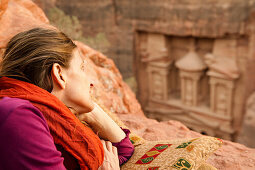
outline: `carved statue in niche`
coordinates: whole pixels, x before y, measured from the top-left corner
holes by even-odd
[[[190,51],[186,55],[176,62],[176,67],[180,69],[181,87],[181,98],[183,103],[190,106],[197,106],[198,104],[200,83],[199,82],[200,79],[204,73],[204,71],[206,68],[206,66],[202,59],[199,57],[195,50],[196,49],[195,44],[195,39],[191,38],[190,41]]]
[[[192,80],[188,78],[185,79],[184,77],[185,81],[184,79],[184,84],[186,84],[184,92],[185,95],[184,96],[185,100],[184,98],[185,101],[183,102],[186,103],[188,105],[192,105],[193,101],[193,93]]]
[[[164,92],[162,88],[163,87],[162,76],[161,77],[160,73],[156,72],[153,72],[152,75],[152,82],[153,80],[151,91],[152,89],[152,97],[154,97],[156,99],[162,100],[163,98],[163,94]]]
[[[139,49],[139,55],[141,59],[142,60],[146,58],[148,58],[147,42],[148,37],[146,33],[140,33],[139,36],[139,47],[138,45]]]
[[[145,46],[141,46],[140,51],[140,55],[142,60],[146,59],[148,56],[147,48]]]
[[[215,88],[217,89],[216,92],[217,97],[216,102],[217,100],[216,109],[215,107],[216,112],[220,114],[225,115],[227,111],[227,105],[228,97],[226,93],[227,91],[226,87],[223,85],[219,85]]]

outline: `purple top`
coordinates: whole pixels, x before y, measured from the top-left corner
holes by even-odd
[[[113,147],[114,146],[117,148],[118,152],[119,164],[121,165],[128,161],[132,155],[134,151],[134,147],[129,138],[130,131],[127,129],[123,129],[124,133],[125,131],[126,137],[119,142],[117,143],[113,143]]]
[[[45,119],[42,113],[27,100],[5,97],[0,101],[0,161],[0,169],[45,169],[60,170],[65,169],[63,163],[64,159],[61,157],[61,153],[57,150],[50,132],[49,128]],[[130,132],[126,129],[122,129],[127,135],[121,142],[112,144],[117,147],[120,164],[122,164],[128,160],[131,156],[134,150],[134,148],[128,137]]]

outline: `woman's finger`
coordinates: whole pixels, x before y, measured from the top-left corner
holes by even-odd
[[[106,147],[105,141],[104,140],[100,140],[102,144],[104,149],[108,149]]]
[[[112,152],[112,143],[109,141],[104,142],[106,143],[106,147],[108,151]]]
[[[116,147],[114,146],[112,146],[112,150],[114,155],[117,156],[118,156],[118,152]]]

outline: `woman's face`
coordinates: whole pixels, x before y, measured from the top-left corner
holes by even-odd
[[[65,69],[66,75],[66,85],[64,91],[65,98],[65,102],[64,102],[67,106],[72,107],[75,111],[79,113],[89,112],[94,109],[94,105],[90,95],[91,82],[90,81],[86,75],[89,71],[88,70],[88,64],[87,59],[82,58],[80,54],[78,48],[74,49],[72,58],[70,62],[70,65],[68,69]]]

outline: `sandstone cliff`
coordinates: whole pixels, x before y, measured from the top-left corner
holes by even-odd
[[[148,119],[145,117],[138,102],[129,87],[124,83],[120,74],[113,62],[105,56],[81,43],[77,42],[77,44],[83,54],[88,56],[91,60],[89,67],[91,67],[91,71],[87,76],[91,76],[95,84],[94,96],[110,110],[118,115],[131,130],[141,136],[148,140],[173,139],[201,136],[198,133],[191,131],[181,123],[176,121],[158,122],[156,120]],[[47,26],[48,21],[41,9],[36,6],[32,1],[28,0],[18,1],[20,0],[2,0],[0,3],[0,48],[2,51],[10,38],[18,32],[37,26]],[[223,147],[213,154],[208,161],[210,163],[221,170],[255,169],[255,149],[248,148],[242,145],[228,141],[225,141]]]
[[[72,0],[72,3],[64,0],[36,0],[41,2],[41,6],[46,10],[54,5],[64,10],[65,14],[77,16],[80,20],[83,27],[83,32],[85,36],[90,35],[94,35],[99,32],[105,32],[111,44],[107,55],[113,59],[123,75],[126,77],[132,76],[132,68],[133,58],[129,56],[134,56],[134,50],[132,45],[134,40],[133,32],[143,30],[171,35],[184,36],[213,37],[219,37],[227,35],[244,34],[252,30],[246,25],[253,20],[255,7],[254,4],[255,0],[228,0],[224,1],[218,0],[163,0],[159,1],[147,0],[92,0]]]

